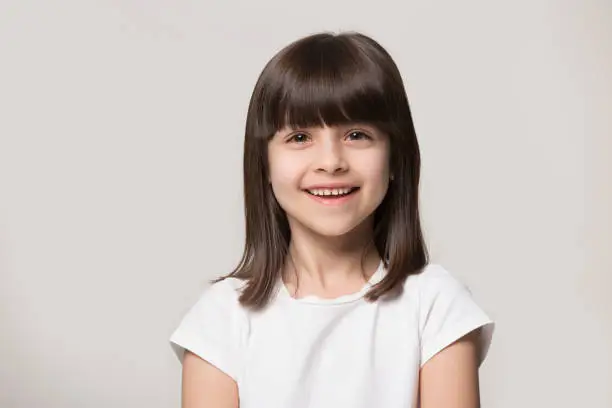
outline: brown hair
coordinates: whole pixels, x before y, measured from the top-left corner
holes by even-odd
[[[420,152],[405,89],[397,66],[384,48],[368,36],[353,31],[339,34],[319,33],[298,40],[285,47],[271,59],[260,74],[251,97],[247,115],[244,144],[244,186],[246,241],[242,258],[233,272],[215,281],[231,277],[247,280],[239,299],[242,305],[256,309],[265,306],[272,295],[282,271],[290,240],[290,231],[286,215],[277,202],[269,183],[268,142],[276,132],[286,126],[296,127],[331,126],[354,122],[371,124],[389,136],[391,150],[390,159],[390,172],[394,177],[382,202],[374,213],[374,242],[388,272],[383,279],[369,290],[365,298],[373,301],[400,288],[407,276],[416,273],[428,263],[428,255],[422,234],[418,205],[419,200]]]

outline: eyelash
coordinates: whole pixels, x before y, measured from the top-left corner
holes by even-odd
[[[305,136],[309,138],[310,138],[310,136],[304,133],[298,133],[291,135],[287,140],[288,143],[296,143],[301,144],[305,142],[300,142],[296,140],[297,135],[298,136]],[[373,139],[368,134],[362,131],[358,130],[353,130],[347,133],[347,137],[351,135],[356,134],[362,135],[365,139],[369,140]]]
[[[368,134],[362,131],[358,130],[353,130],[348,133],[348,135],[356,134],[360,134],[360,135],[364,136],[365,139],[372,139]]]
[[[302,136],[311,137],[303,133],[296,133],[288,138],[287,141],[289,143],[296,143],[300,144],[303,143],[296,140],[297,135],[298,136]]]

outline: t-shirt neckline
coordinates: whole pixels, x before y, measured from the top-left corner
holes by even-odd
[[[316,295],[309,295],[299,298],[295,298],[291,295],[282,278],[279,279],[280,291],[281,296],[292,302],[305,304],[330,305],[342,304],[356,301],[362,298],[369,290],[373,286],[382,280],[385,271],[384,266],[384,262],[381,260],[376,270],[365,284],[359,291],[334,298],[322,298]]]

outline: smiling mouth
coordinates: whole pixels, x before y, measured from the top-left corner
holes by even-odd
[[[347,187],[349,188],[319,189],[309,189],[305,190],[308,194],[312,196],[317,197],[328,199],[340,198],[348,196],[354,193],[359,190],[359,187]]]

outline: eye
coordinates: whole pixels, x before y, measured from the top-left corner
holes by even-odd
[[[310,140],[310,136],[304,133],[298,133],[291,135],[287,140],[288,143],[294,142],[300,144],[306,143]]]
[[[347,138],[350,140],[367,140],[372,138],[364,132],[359,130],[355,130],[353,131],[352,131],[347,134]]]

